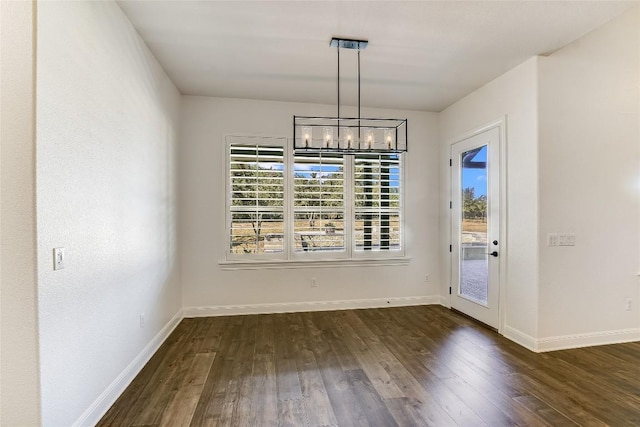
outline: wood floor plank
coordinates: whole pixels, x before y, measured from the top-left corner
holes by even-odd
[[[274,346],[275,336],[273,317],[264,315],[258,317],[258,322],[253,371],[252,380],[252,388],[250,415],[250,425],[263,426],[276,425],[278,418],[278,407],[276,373],[275,350]]]
[[[351,370],[345,372],[349,386],[352,389],[360,404],[364,409],[364,413],[369,425],[376,426],[389,426],[387,427],[397,426],[396,422],[363,370]]]
[[[228,385],[232,380],[231,375],[231,367],[236,356],[238,342],[235,338],[240,332],[242,328],[242,324],[238,315],[227,319],[225,333],[221,341],[215,358],[211,367],[209,375],[202,390],[202,393],[194,412],[191,425],[200,426],[216,425],[221,416],[224,409],[224,402],[227,401]]]
[[[389,375],[389,374],[379,362],[397,361],[393,355],[386,349],[366,326],[354,316],[345,316],[345,320],[342,331],[342,340],[351,351],[359,365],[372,383],[378,394],[384,399],[388,399],[406,397]]]
[[[296,351],[294,342],[291,333],[288,331],[290,326],[287,315],[277,314],[274,317],[275,339],[274,346],[276,369],[276,379],[277,397],[278,401],[290,401],[288,400],[302,401],[302,392],[296,362]]]
[[[298,357],[297,356],[296,363],[307,421],[310,426],[322,426],[335,425],[337,422],[321,375],[319,370],[315,356],[311,348],[312,346],[306,325],[302,316],[298,314],[291,315],[297,320],[300,327],[293,335],[296,344]]]
[[[164,411],[159,424],[168,427],[186,427],[190,425],[194,412],[201,395],[202,391],[215,357],[215,353],[199,353],[194,356],[193,361],[188,371],[184,376],[178,389]]]
[[[301,426],[306,427],[337,426],[571,426],[640,426],[640,342],[536,354],[441,306],[416,306],[377,309],[184,319],[105,415],[97,426]]]
[[[146,423],[152,423],[165,407],[159,402],[171,398],[170,393],[159,393],[175,375],[179,365],[184,356],[181,349],[196,332],[199,326],[196,322],[186,319],[175,330],[151,359],[136,378],[139,381],[134,381],[123,393],[98,425],[119,425],[124,422],[128,425],[145,424],[144,418],[153,418]]]
[[[345,426],[366,425],[366,418],[362,407],[350,387],[343,366],[351,364],[350,360],[354,359],[349,350],[340,344],[335,334],[334,327],[329,322],[332,316],[326,312],[310,313],[306,318],[315,357],[338,426]]]
[[[386,364],[386,368],[397,382],[402,385],[407,395],[416,398],[420,405],[418,409],[424,419],[432,425],[486,425],[462,400],[456,398],[454,394],[442,384],[442,380],[432,375],[424,365],[416,358],[411,356],[409,352],[403,350],[400,337],[385,337],[390,347],[394,349],[401,367],[394,364]]]
[[[531,395],[520,396],[513,399],[517,401],[544,420],[551,426],[578,426],[578,425],[541,400]]]

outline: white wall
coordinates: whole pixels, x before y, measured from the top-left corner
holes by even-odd
[[[540,300],[539,335],[542,339],[557,336],[608,332],[636,328],[636,340],[640,336],[640,329],[638,272],[640,256],[640,195],[639,176],[640,148],[639,144],[640,30],[639,9],[636,8],[540,61],[540,127],[539,172],[540,194]],[[576,247],[546,247],[546,234],[568,232],[576,234]],[[633,311],[625,311],[625,298],[633,298]]]
[[[35,6],[34,2],[15,2],[1,1],[0,6],[0,91],[1,95],[0,134],[1,147],[0,168],[0,224],[1,246],[0,250],[1,310],[0,358],[1,364],[0,398],[2,405],[0,413],[0,425],[6,426],[29,425],[38,425],[40,421],[40,404],[37,325],[36,236],[35,183],[35,77],[34,73],[35,53],[34,24]]]
[[[540,351],[609,342],[637,340],[640,336],[638,269],[640,257],[640,187],[638,179],[640,167],[640,27],[638,7],[547,57],[533,58],[447,108],[439,117],[441,152],[442,230],[448,230],[451,224],[447,207],[449,186],[448,149],[454,138],[504,114],[507,119],[507,196],[508,206],[507,294],[505,335]],[[574,233],[577,237],[576,247],[547,247],[547,233]],[[624,311],[626,298],[633,298],[632,311]],[[448,274],[449,256],[443,259],[443,271]],[[448,234],[444,232],[443,243],[448,243]],[[450,280],[445,273],[443,282]]]
[[[181,309],[177,254],[176,184],[175,155],[179,116],[180,94],[148,50],[115,2],[41,2],[38,9],[37,138],[37,181],[39,313],[43,425],[70,426],[87,410]],[[66,269],[57,271],[52,270],[52,250],[55,246],[67,249]],[[145,312],[146,326],[139,328],[139,316]]]
[[[449,246],[450,214],[448,207],[450,183],[449,153],[450,145],[458,137],[502,116],[506,116],[507,186],[507,219],[506,294],[505,333],[515,338],[514,334],[524,334],[526,340],[536,336],[538,302],[537,287],[538,282],[537,259],[538,226],[537,149],[537,77],[538,58],[534,57],[467,96],[439,114],[440,166],[441,196],[440,211],[443,246]],[[448,294],[450,266],[450,257],[447,252],[442,263],[444,289],[440,292]]]
[[[181,248],[183,299],[184,307],[225,306],[256,304],[298,303],[313,301],[334,301],[398,297],[413,297],[434,296],[437,301],[441,290],[438,260],[439,253],[437,148],[435,114],[406,111],[368,110],[362,114],[408,118],[410,152],[407,158],[406,211],[406,229],[407,253],[412,259],[408,266],[319,268],[263,270],[223,271],[217,261],[224,260],[225,242],[225,179],[224,135],[231,134],[292,137],[292,115],[335,115],[335,106],[184,96],[182,106],[180,166]],[[317,278],[318,288],[310,288],[311,277]],[[430,282],[425,282],[425,274],[430,274]]]

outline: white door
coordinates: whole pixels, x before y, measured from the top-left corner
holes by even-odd
[[[495,127],[451,145],[451,179],[452,189],[451,202],[452,246],[452,268],[451,307],[497,329],[499,325],[499,307],[500,221],[500,129]]]

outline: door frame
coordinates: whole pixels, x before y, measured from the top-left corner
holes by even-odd
[[[455,137],[448,142],[448,153],[450,163],[452,145],[497,127],[500,141],[498,150],[500,158],[499,167],[499,199],[500,223],[499,228],[500,242],[500,255],[497,259],[499,263],[498,269],[499,273],[498,284],[499,297],[498,304],[498,334],[504,335],[506,321],[507,288],[506,283],[508,259],[507,210],[507,150],[506,127],[507,116],[502,116]],[[452,252],[449,252],[449,290],[453,290],[453,269],[458,267],[453,265],[453,259]],[[450,208],[448,213],[449,243],[451,246],[453,239],[453,213]],[[449,163],[449,181],[447,190],[450,198],[453,182],[452,177],[453,169]],[[448,307],[452,308],[452,293],[448,294]]]

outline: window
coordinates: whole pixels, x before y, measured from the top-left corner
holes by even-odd
[[[229,158],[230,206],[230,243],[229,250],[231,254],[263,254],[284,252],[284,223],[285,215],[284,192],[284,147],[244,143],[230,145]]]
[[[323,251],[341,252],[345,250],[344,225],[345,216],[344,187],[344,160],[342,155],[318,154],[303,153],[294,157],[293,196],[293,212],[294,252]]]
[[[398,155],[362,154],[355,156],[354,176],[355,194],[355,216],[354,227],[355,251],[364,251],[399,250],[401,242],[400,175],[400,160]]]
[[[402,156],[397,154],[373,154],[344,155],[337,153],[291,153],[286,139],[237,137],[228,137],[227,150],[227,177],[228,181],[227,226],[228,239],[227,258],[235,260],[260,259],[300,260],[366,258],[403,256],[402,227]]]

